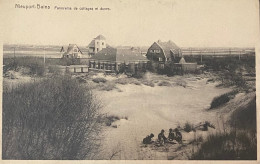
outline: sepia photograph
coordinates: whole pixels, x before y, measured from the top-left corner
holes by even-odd
[[[158,160],[173,160],[177,162],[208,161],[240,161],[258,163],[257,142],[258,135],[257,124],[257,75],[256,70],[259,39],[259,0],[94,0],[69,0],[65,1],[53,0],[0,0],[0,5],[2,20],[2,58],[1,82],[2,86],[1,128],[1,150],[2,162],[25,160],[54,160],[87,160],[111,160],[121,162],[127,160]]]

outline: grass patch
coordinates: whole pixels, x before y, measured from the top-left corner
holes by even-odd
[[[206,141],[202,143],[198,151],[192,154],[191,158],[189,159],[196,160],[256,160],[257,154],[257,152],[256,135],[252,135],[250,134],[246,131],[236,132],[238,131],[231,131],[233,132],[226,133],[222,133],[212,134],[207,137]]]
[[[235,128],[237,128],[245,130],[249,130],[255,132],[256,132],[256,97],[254,97],[247,105],[239,108],[237,110],[232,113],[230,121],[230,125]]]

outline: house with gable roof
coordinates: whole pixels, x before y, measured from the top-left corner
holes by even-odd
[[[175,43],[170,40],[167,42],[163,42],[159,40],[158,41],[153,43],[148,50],[146,55],[149,60],[152,61],[162,64],[164,64],[169,61],[178,62],[182,56],[181,51],[181,50]]]
[[[68,47],[64,46],[63,45],[60,51],[61,55],[62,58],[82,58],[83,56],[83,54],[79,47],[75,44],[69,44],[69,46]]]

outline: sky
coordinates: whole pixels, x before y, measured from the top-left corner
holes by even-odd
[[[125,45],[138,46],[148,46],[157,40],[166,41],[171,40],[181,47],[254,47],[257,41],[259,26],[259,13],[258,0],[157,0],[79,0],[75,1],[69,0],[0,0],[0,6],[3,17],[4,27],[2,28],[3,34],[3,42],[10,44],[33,44],[56,45],[65,45],[73,43],[83,46],[87,46],[92,39],[100,34],[104,35],[107,39],[108,44],[115,46]],[[15,8],[15,4],[28,5],[43,5],[50,6],[50,10],[44,9],[27,9]],[[110,8],[110,11],[93,11],[79,10],[80,7],[99,7]],[[78,10],[58,10],[54,9],[55,6],[60,7],[78,7]]]

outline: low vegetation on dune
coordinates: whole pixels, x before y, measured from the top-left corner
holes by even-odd
[[[252,97],[246,104],[242,101],[237,104],[234,108],[229,119],[226,121],[224,129],[220,132],[213,134],[209,135],[205,141],[201,144],[197,152],[192,154],[191,159],[198,160],[256,160],[257,156],[257,148],[256,125],[256,97]],[[231,93],[232,96],[235,92]]]
[[[98,149],[98,142],[96,142],[99,138],[100,127],[99,123],[101,118],[99,114],[100,104],[92,94],[91,90],[79,84],[77,80],[73,79],[69,76],[57,76],[54,78],[45,79],[37,82],[28,83],[4,92],[3,95],[3,110],[2,151],[2,159],[38,160],[51,159],[60,160],[64,159],[68,160],[91,159],[92,157]]]
[[[232,131],[230,132],[213,134],[208,136],[206,140],[202,143],[198,151],[193,154],[192,155],[190,159],[195,160],[256,160],[257,153],[256,136],[257,135],[251,135],[246,131]]]
[[[233,91],[226,93],[214,98],[211,103],[210,109],[213,109],[225,104],[226,103],[228,102],[235,97],[235,96],[238,92],[237,90],[233,90]]]

